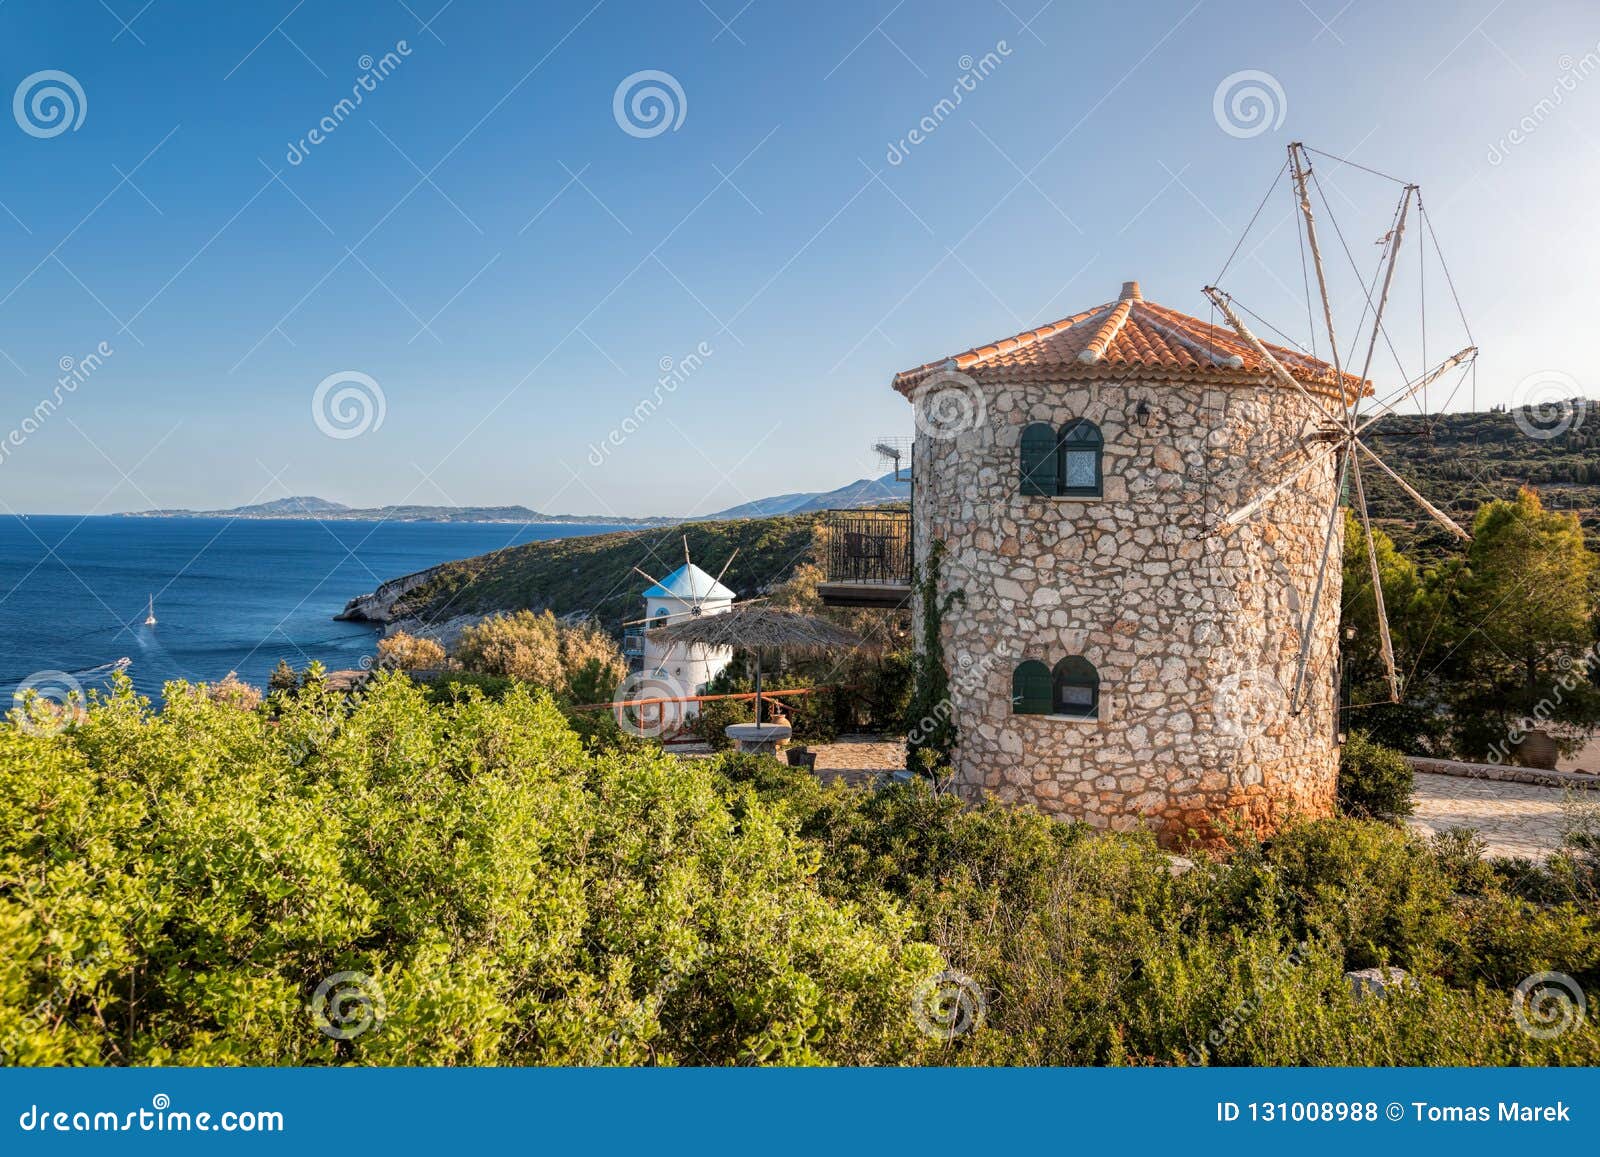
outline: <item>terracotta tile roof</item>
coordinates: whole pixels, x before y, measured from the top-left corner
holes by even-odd
[[[902,372],[894,377],[894,389],[904,394],[938,370],[954,369],[979,379],[1048,380],[1127,376],[1130,370],[1142,370],[1157,378],[1258,383],[1271,377],[1266,362],[1219,317],[1214,324],[1144,300],[1137,282],[1126,282],[1118,299],[1028,331]],[[1337,381],[1334,367],[1303,352],[1263,342],[1297,380],[1310,387],[1333,393]],[[1352,401],[1359,384],[1354,374],[1344,374],[1345,399]]]

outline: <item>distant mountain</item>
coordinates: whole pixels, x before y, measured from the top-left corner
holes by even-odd
[[[335,515],[350,509],[343,504],[313,496],[292,496],[224,510],[199,511],[180,509],[133,512],[126,516],[162,517],[197,517],[292,518]]]
[[[889,474],[877,479],[862,479],[829,492],[798,492],[751,501],[727,510],[690,519],[675,517],[623,517],[612,515],[559,515],[542,513],[520,505],[459,507],[415,505],[394,505],[361,509],[315,496],[295,496],[231,508],[206,510],[162,509],[128,513],[127,517],[275,519],[313,518],[325,521],[403,521],[585,524],[650,527],[682,522],[776,517],[780,515],[809,513],[834,508],[849,508],[908,501],[911,486]]]
[[[875,479],[862,479],[829,492],[799,492],[751,501],[696,520],[720,520],[775,517],[781,515],[809,513],[823,510],[861,507],[908,501],[910,496],[910,482],[898,479],[891,473]]]
[[[317,497],[297,496],[231,508],[207,510],[163,509],[128,513],[129,517],[187,518],[290,519],[314,518],[323,521],[410,521],[500,523],[572,523],[617,526],[652,526],[680,521],[672,518],[626,518],[610,515],[559,515],[545,514],[520,505],[476,507],[459,507],[416,505],[392,505],[373,508],[357,508]]]

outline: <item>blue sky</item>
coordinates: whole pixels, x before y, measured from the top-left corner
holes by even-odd
[[[1200,290],[1222,267],[1294,139],[1420,183],[1479,346],[1479,407],[1596,374],[1594,184],[1600,161],[1600,11],[1583,4],[1154,1],[1136,6],[1022,0],[517,4],[467,0],[205,3],[176,0],[13,0],[0,6],[0,97],[46,69],[73,77],[86,106],[76,129],[0,117],[0,440],[55,390],[60,364],[108,345],[102,364],[0,457],[0,511],[73,512],[223,505],[307,492],[351,503],[521,503],[551,512],[688,515],[787,490],[828,488],[874,471],[873,438],[911,429],[893,372],[1112,298],[1125,278],[1139,278],[1149,299],[1204,315]],[[1295,237],[1281,186],[1226,284],[1296,339],[1307,334]],[[1320,174],[1361,264],[1386,225],[1398,186],[1329,161]],[[355,437],[327,437],[312,414],[318,383],[350,370],[381,390],[384,416]],[[683,93],[673,129],[622,128],[613,99],[625,77],[666,72]],[[1270,123],[1222,125],[1213,106],[1220,84],[1241,71],[1269,74]],[[601,455],[591,451],[656,392],[661,364],[709,350],[655,411]],[[295,164],[287,155],[389,52],[396,63]],[[1441,276],[1426,281],[1430,353],[1461,335]],[[988,53],[992,63],[948,115],[933,110]],[[937,126],[890,163],[890,147],[931,114]],[[1420,307],[1409,285],[1395,302],[1414,323]]]

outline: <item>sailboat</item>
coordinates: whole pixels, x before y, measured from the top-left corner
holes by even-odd
[[[153,626],[157,624],[157,620],[154,614],[153,607],[153,595],[149,595],[147,616],[144,621],[144,625],[149,626]]]

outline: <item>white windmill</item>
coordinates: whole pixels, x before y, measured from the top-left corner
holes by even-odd
[[[626,625],[637,629],[627,635],[636,642],[640,674],[665,680],[689,694],[698,694],[732,660],[732,648],[694,644],[664,644],[652,638],[649,628],[659,628],[688,618],[723,614],[734,604],[735,592],[720,582],[737,555],[737,548],[715,577],[692,563],[686,535],[684,538],[685,564],[660,581],[636,566],[634,570],[653,584],[643,592],[645,616]],[[696,704],[685,704],[684,714],[695,714]]]
[[[1237,299],[1214,284],[1202,290],[1239,336],[1259,355],[1277,381],[1305,396],[1322,416],[1321,427],[1301,439],[1302,460],[1278,481],[1221,519],[1218,529],[1224,534],[1268,510],[1273,499],[1322,465],[1335,463],[1336,480],[1311,603],[1299,626],[1299,646],[1294,683],[1290,693],[1291,710],[1297,714],[1304,704],[1313,634],[1339,529],[1346,481],[1352,484],[1350,498],[1360,520],[1365,541],[1390,701],[1399,703],[1403,689],[1397,673],[1362,474],[1363,459],[1386,475],[1432,519],[1460,540],[1470,541],[1469,533],[1422,495],[1374,452],[1362,435],[1403,403],[1458,367],[1463,378],[1476,359],[1477,349],[1472,343],[1399,386],[1363,413],[1361,399],[1372,391],[1357,390],[1349,404],[1331,406],[1312,396],[1273,352],[1240,319]],[[1381,238],[1378,268],[1369,282],[1356,270],[1367,305],[1356,324],[1357,342],[1342,356],[1336,337],[1333,310],[1310,194],[1313,187],[1337,232],[1338,228],[1310,163],[1313,150],[1298,142],[1288,145],[1288,159],[1277,179],[1290,172],[1305,245],[1315,269],[1323,324],[1335,371],[1343,375],[1348,356],[1359,349],[1362,328],[1369,311],[1372,319],[1356,381],[1368,383],[1379,338],[1390,339],[1383,323],[1401,247],[1413,209],[1428,231],[1420,243],[1436,239],[1423,207],[1420,186],[1400,181],[1402,190],[1390,230]],[[1343,164],[1351,163],[1319,153]]]

